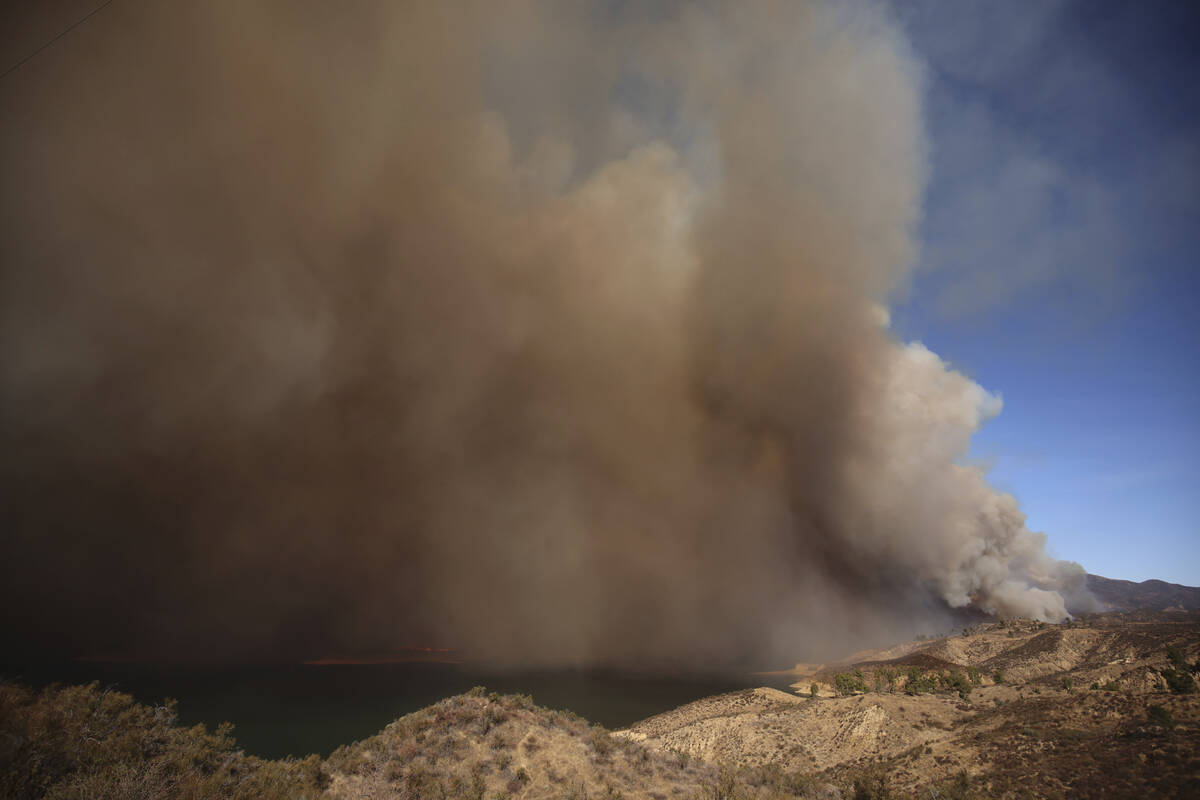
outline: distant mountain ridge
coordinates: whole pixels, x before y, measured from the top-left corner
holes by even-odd
[[[1155,579],[1138,582],[1108,578],[1092,574],[1087,574],[1087,586],[1100,602],[1114,610],[1150,609],[1156,610],[1177,609],[1195,610],[1200,609],[1200,588],[1169,583]]]

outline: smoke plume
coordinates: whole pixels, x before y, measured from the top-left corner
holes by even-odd
[[[890,335],[886,307],[904,288],[915,257],[923,178],[920,68],[885,12],[869,4],[564,4],[286,3],[116,4],[0,85],[5,176],[0,346],[5,630],[33,647],[237,658],[439,645],[521,663],[785,661],[938,626],[957,607],[1058,621],[1081,588],[1082,568],[1051,559],[1015,503],[964,461],[971,435],[1001,402],[923,347]]]

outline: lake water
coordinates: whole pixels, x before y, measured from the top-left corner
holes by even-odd
[[[711,676],[647,674],[592,670],[496,671],[465,665],[419,663],[199,669],[147,664],[75,663],[4,671],[3,675],[36,686],[52,681],[79,683],[94,681],[128,693],[144,703],[156,703],[169,696],[178,700],[179,717],[184,724],[232,722],[239,746],[252,754],[268,758],[315,753],[325,756],[338,746],[370,736],[398,717],[480,684],[500,693],[531,694],[538,705],[572,711],[612,729],[709,695],[762,685],[787,689],[787,676]]]

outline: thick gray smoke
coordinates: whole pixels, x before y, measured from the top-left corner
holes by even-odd
[[[971,435],[1000,402],[921,346],[893,339],[885,311],[914,264],[923,177],[919,66],[879,8],[841,4],[360,4],[118,3],[2,85],[5,188],[1,368],[5,628],[29,641],[86,650],[246,656],[448,645],[502,660],[538,663],[787,661],[940,625],[954,607],[1061,620],[1083,570],[1049,558],[1015,503],[963,462]]]

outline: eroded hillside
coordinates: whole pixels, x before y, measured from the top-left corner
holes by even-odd
[[[795,685],[796,695],[763,689],[704,699],[637,724],[617,734],[647,745],[686,752],[713,761],[809,770],[836,784],[872,765],[884,770],[895,789],[913,791],[964,773],[983,796],[1042,797],[1071,796],[1200,796],[1200,700],[1191,674],[1200,660],[1200,626],[1196,614],[1106,614],[1059,626],[1019,620],[981,625],[955,636],[856,655],[851,662],[806,669]]]

